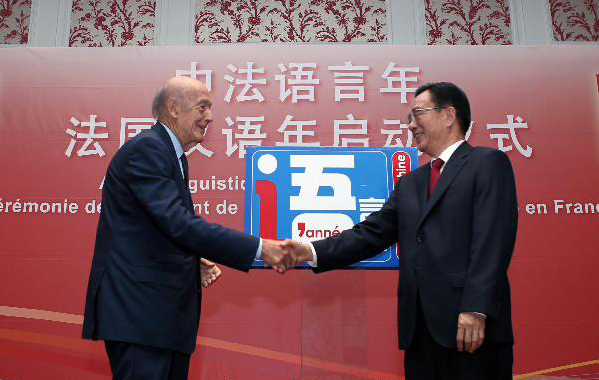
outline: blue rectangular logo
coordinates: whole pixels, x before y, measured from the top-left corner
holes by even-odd
[[[394,184],[400,176],[408,173],[417,167],[418,157],[416,148],[288,147],[248,147],[246,157],[245,207],[244,229],[246,233],[269,239],[283,239],[290,238],[305,241],[317,240],[335,235],[361,221],[382,207],[393,189]],[[397,246],[393,245],[376,256],[351,266],[363,268],[398,268]],[[264,262],[256,260],[253,266],[262,267]]]

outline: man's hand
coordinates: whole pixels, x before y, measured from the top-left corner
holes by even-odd
[[[263,239],[262,242],[262,246],[261,259],[265,262],[265,266],[270,266],[278,272],[282,274],[287,270],[294,267],[297,263],[295,255],[290,253],[286,248],[284,248],[281,242],[275,240]]]
[[[309,244],[305,244],[299,241],[287,239],[282,242],[282,247],[288,250],[291,254],[295,256],[298,264],[307,261],[313,261],[313,254]]]
[[[202,286],[206,288],[212,284],[216,282],[221,275],[221,271],[219,267],[214,263],[204,258],[200,258],[200,281]]]
[[[477,313],[469,312],[461,312],[458,317],[458,327],[456,340],[458,351],[467,351],[471,354],[482,345],[485,337],[485,316]]]

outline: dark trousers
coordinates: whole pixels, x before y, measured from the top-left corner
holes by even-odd
[[[486,342],[473,353],[460,352],[455,348],[447,348],[437,343],[431,335],[424,319],[420,303],[418,301],[418,307],[415,331],[412,343],[405,353],[404,361],[406,380],[512,380],[513,348],[512,344],[490,344]]]
[[[187,380],[189,367],[190,355],[175,351],[151,347],[132,343],[113,341],[105,341],[105,346],[114,380]]]

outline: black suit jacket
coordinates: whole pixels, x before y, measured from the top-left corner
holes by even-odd
[[[151,129],[143,132],[122,146],[110,162],[105,179],[102,196],[102,205],[86,299],[83,332],[83,338],[123,341],[190,353],[195,349],[200,310],[201,295],[198,261],[200,256],[236,269],[248,271],[258,249],[259,239],[209,222],[194,214],[191,196],[182,176],[178,158],[167,132],[162,125],[157,124]]]
[[[338,268],[373,256],[392,244],[399,242],[398,330],[400,348],[405,349],[411,344],[415,324],[417,301],[419,295],[425,320],[434,339],[443,346],[456,348],[457,316],[461,311],[486,313],[486,342],[513,343],[511,316],[510,293],[507,272],[515,242],[517,226],[517,203],[514,177],[509,158],[502,152],[494,149],[471,146],[464,141],[457,149],[446,164],[434,191],[427,200],[430,165],[425,165],[399,179],[394,190],[380,211],[373,213],[364,221],[334,237],[314,242],[318,260],[316,272]]]

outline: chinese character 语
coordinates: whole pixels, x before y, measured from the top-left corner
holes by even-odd
[[[266,84],[266,79],[254,79],[254,73],[264,74],[264,68],[253,68],[254,62],[247,62],[247,68],[238,68],[230,63],[227,67],[232,73],[246,74],[246,79],[237,79],[229,75],[224,75],[224,79],[230,84],[224,99],[226,102],[230,103],[232,95],[235,88],[235,84],[244,85],[244,86],[240,93],[235,97],[238,102],[254,100],[261,102],[265,100],[260,91],[252,85],[259,84]],[[247,95],[250,88],[253,95]]]
[[[367,135],[367,120],[355,120],[353,114],[348,114],[346,120],[334,120],[334,142],[333,146],[337,146],[346,147],[353,143],[360,144],[364,147],[369,147],[369,137],[361,138],[351,138],[341,137],[341,135]],[[359,126],[359,128],[353,129],[345,129],[340,127],[343,125],[350,125]]]
[[[507,115],[507,123],[503,124],[487,124],[487,129],[508,129],[510,133],[494,133],[490,134],[490,139],[497,139],[498,149],[504,152],[512,150],[512,145],[504,145],[504,140],[508,140],[511,139],[519,152],[524,156],[528,158],[531,156],[533,148],[527,145],[525,150],[520,143],[516,134],[516,128],[522,129],[520,128],[528,129],[527,123],[523,123],[523,119],[518,115],[514,120],[514,115]]]
[[[88,128],[88,133],[77,132],[69,127],[65,132],[72,138],[64,154],[70,158],[77,139],[85,139],[81,148],[77,152],[77,156],[98,155],[102,157],[106,154],[100,145],[95,139],[108,139],[108,133],[97,133],[95,128],[106,128],[106,122],[97,122],[96,119],[97,115],[90,115],[90,120],[86,122],[82,122],[74,117],[71,117],[70,121],[73,126],[83,128]],[[92,142],[95,149],[88,149]]]
[[[316,67],[316,63],[290,63],[289,66],[290,71],[289,74],[293,78],[287,78],[286,75],[275,75],[275,80],[280,81],[279,92],[279,98],[283,103],[291,94],[291,99],[292,103],[296,103],[300,100],[306,100],[314,102],[315,98],[314,94],[315,92],[314,85],[319,84],[319,79],[313,79],[314,71],[312,70],[305,70],[306,68],[315,69]],[[285,73],[289,69],[283,64],[279,64],[278,66],[281,73]],[[288,84],[292,89],[287,88]]]
[[[334,71],[335,95],[335,101],[337,102],[343,99],[357,99],[361,102],[363,102],[365,97],[364,82],[364,71],[370,70],[370,66],[353,66],[350,60],[342,66],[328,66],[328,70]]]
[[[304,136],[314,136],[315,132],[312,130],[307,130],[307,131],[302,128],[305,126],[316,126],[316,120],[293,121],[293,116],[287,115],[284,121],[280,127],[277,131],[283,134],[284,142],[276,142],[275,145],[280,146],[320,146],[320,142],[304,142],[303,139]],[[295,142],[290,142],[290,137],[295,137]],[[295,129],[291,130],[292,129],[287,127],[295,127]]]
[[[351,180],[347,175],[339,173],[323,172],[324,168],[354,168],[354,155],[290,155],[290,167],[299,168],[305,168],[304,173],[291,173],[291,185],[300,187],[298,195],[289,197],[290,202],[289,206],[290,210],[356,210],[356,199],[351,192]],[[327,187],[332,189],[333,195],[319,195],[319,187]]]
[[[130,138],[134,137],[142,131],[151,128],[156,122],[156,120],[152,118],[135,118],[121,117],[120,130],[120,141],[119,148]]]
[[[245,157],[245,146],[261,146],[262,140],[268,136],[264,133],[261,133],[262,122],[264,122],[264,116],[257,116],[255,117],[237,117],[235,123],[230,117],[226,117],[225,121],[230,128],[237,123],[237,128],[242,132],[233,134],[233,129],[222,129],[222,133],[226,135],[227,145],[226,153],[228,157],[238,149],[238,157],[241,158]],[[238,144],[233,142],[234,138],[240,140]]]
[[[406,72],[419,73],[419,67],[405,67],[399,68],[395,67],[396,63],[394,62],[390,62],[381,77],[387,80],[387,87],[380,88],[380,93],[401,93],[401,103],[407,103],[407,93],[414,93],[417,88],[415,87],[407,87],[407,82],[417,82],[418,78],[417,76],[409,77],[406,76]],[[399,87],[394,87],[394,83],[399,82]],[[391,76],[392,73],[398,73],[398,76]]]
[[[197,76],[198,74],[204,76],[204,83],[208,91],[211,91],[211,84],[212,70],[197,70],[197,62],[191,62],[191,66],[190,70],[176,70],[176,76],[188,76],[194,79],[198,79]]]

